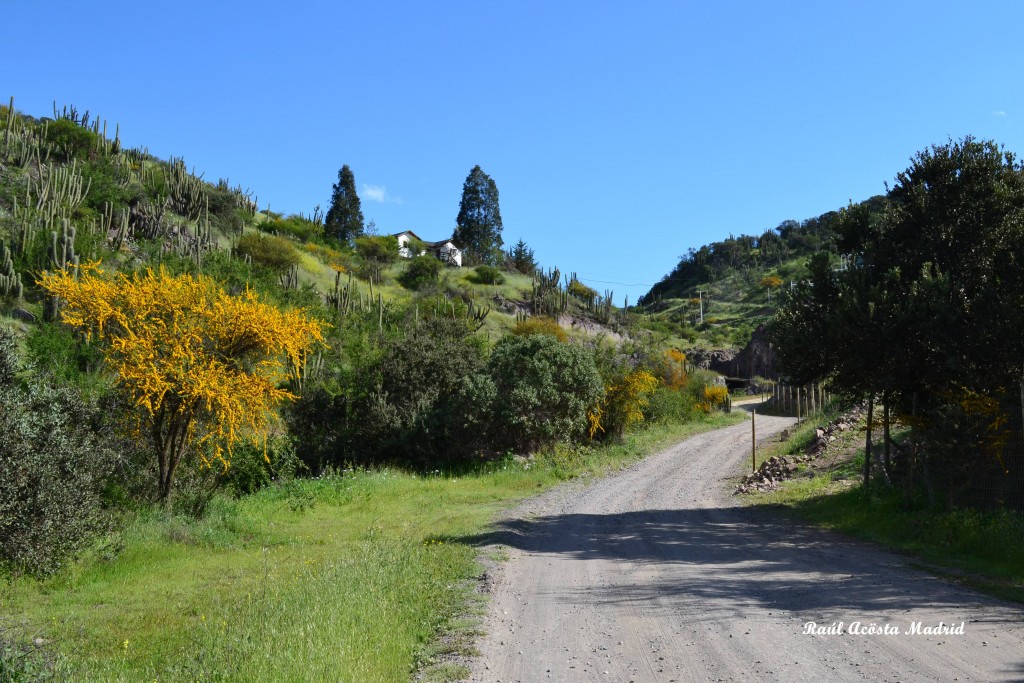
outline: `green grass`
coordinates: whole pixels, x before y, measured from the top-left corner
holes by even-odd
[[[564,448],[526,465],[506,460],[469,475],[439,474],[425,477],[394,470],[360,471],[278,485],[242,499],[217,498],[201,521],[171,517],[152,511],[138,516],[117,538],[58,577],[42,582],[21,578],[0,585],[0,622],[12,623],[53,641],[63,674],[82,681],[314,681],[318,680],[399,681],[449,647],[466,647],[473,630],[471,588],[478,572],[475,547],[448,540],[481,534],[499,511],[567,478],[605,473],[698,431],[734,423],[743,415],[720,415],[687,425],[657,426],[628,437],[624,444],[596,449],[586,455]],[[443,678],[451,663],[438,662],[434,678]],[[456,634],[445,641],[436,640],[440,633]]]
[[[1004,598],[1024,603],[1024,514],[1010,510],[986,511],[929,507],[923,495],[909,496],[880,482],[866,489],[861,485],[864,460],[863,450],[857,450],[853,457],[817,473],[813,478],[798,476],[775,491],[751,496],[751,503],[780,508],[800,519],[818,526],[899,550],[920,559],[926,569]],[[788,441],[759,453],[758,463],[772,455],[801,452],[810,441],[815,426],[825,420],[803,422]],[[852,441],[863,439],[863,433],[852,430],[842,436]]]

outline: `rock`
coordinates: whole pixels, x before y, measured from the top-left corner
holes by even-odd
[[[25,322],[32,323],[36,323],[36,316],[30,312],[21,308],[15,308],[12,312],[12,316],[17,319]]]

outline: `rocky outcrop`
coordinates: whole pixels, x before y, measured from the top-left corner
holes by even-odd
[[[769,379],[778,379],[779,375],[776,365],[775,354],[769,339],[767,324],[762,324],[755,330],[750,341],[743,350],[727,349],[718,350],[692,349],[687,353],[688,359],[698,368],[711,370],[722,375],[732,378],[750,379],[754,377],[763,377]]]
[[[770,341],[767,324],[762,324],[756,329],[746,347],[734,357],[734,369],[735,373],[729,376],[746,378],[761,377],[772,379],[778,379],[775,354]]]
[[[719,374],[728,376],[732,376],[731,371],[734,366],[734,361],[738,351],[733,349],[715,350],[698,349],[690,349],[686,354],[688,360],[696,367],[700,369],[710,370]]]

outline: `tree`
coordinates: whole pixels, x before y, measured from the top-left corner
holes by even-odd
[[[520,273],[527,275],[531,275],[537,270],[537,265],[534,255],[534,250],[528,247],[524,240],[520,239],[507,253],[507,259],[508,267]]]
[[[488,373],[493,384],[494,403],[490,428],[494,445],[499,449],[511,449],[524,453],[552,443],[582,435],[587,425],[587,412],[602,398],[604,391],[592,354],[580,346],[563,342],[547,334],[533,334],[526,336],[507,336],[497,343],[488,361]]]
[[[503,228],[499,205],[499,192],[493,179],[481,170],[480,166],[476,164],[465,180],[453,240],[466,251],[472,261],[494,265],[498,264],[503,243],[501,233]]]
[[[369,235],[358,237],[355,241],[356,250],[363,262],[363,274],[372,282],[380,282],[382,278],[382,269],[388,265],[395,262],[399,257],[400,251],[397,239],[393,236],[376,236]]]
[[[167,502],[171,493],[175,471],[185,455],[197,457],[206,467],[218,463],[227,469],[232,448],[240,439],[260,443],[268,433],[272,410],[278,403],[296,397],[277,384],[288,375],[299,375],[312,346],[323,343],[322,324],[299,311],[283,311],[261,302],[251,290],[232,297],[206,276],[170,276],[164,271],[108,277],[94,267],[82,267],[80,274],[65,270],[44,274],[38,284],[50,295],[63,300],[63,322],[102,342],[106,360],[117,373],[119,382],[138,408],[134,416],[141,434],[148,439],[157,457],[160,500]]]
[[[364,233],[364,219],[361,210],[360,200],[356,191],[354,175],[348,165],[343,165],[338,174],[338,182],[334,184],[330,206],[325,219],[325,233],[334,237],[343,242],[350,242]]]
[[[1019,404],[1016,392],[1024,349],[1024,322],[1019,314],[1024,302],[1024,170],[1011,154],[992,142],[967,138],[918,153],[888,192],[881,212],[865,204],[851,206],[836,217],[839,251],[851,256],[848,269],[837,272],[828,267],[827,257],[812,259],[810,280],[788,293],[774,323],[774,338],[783,368],[798,383],[831,379],[836,391],[870,399],[877,395],[888,413],[890,404],[902,401],[904,412],[912,413],[936,435],[968,406],[998,404],[1000,400]],[[931,467],[959,483],[980,476],[955,439],[946,439],[945,454]],[[978,429],[988,437],[1005,431],[998,415]],[[865,480],[871,463],[865,460]]]

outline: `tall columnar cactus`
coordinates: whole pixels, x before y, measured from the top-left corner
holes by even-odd
[[[191,220],[197,220],[201,217],[206,201],[206,192],[205,185],[201,179],[188,172],[183,159],[172,157],[165,170],[165,181],[169,191],[173,210]]]
[[[298,275],[298,269],[297,265],[292,265],[285,273],[281,275],[279,281],[282,287],[289,290],[298,289],[299,280]]]
[[[15,271],[10,249],[7,247],[2,238],[0,238],[0,297],[20,300],[23,295],[23,287],[20,274]]]
[[[340,270],[336,275],[333,292],[326,294],[326,302],[328,306],[334,309],[341,315],[347,314],[351,309],[355,293],[354,286],[352,280],[352,273],[348,274],[348,282],[343,286],[341,283],[341,274]]]
[[[70,267],[77,268],[79,264],[79,257],[74,250],[74,244],[76,231],[68,219],[63,219],[61,232],[51,232],[51,241],[48,251],[48,266],[55,270],[65,270]]]

